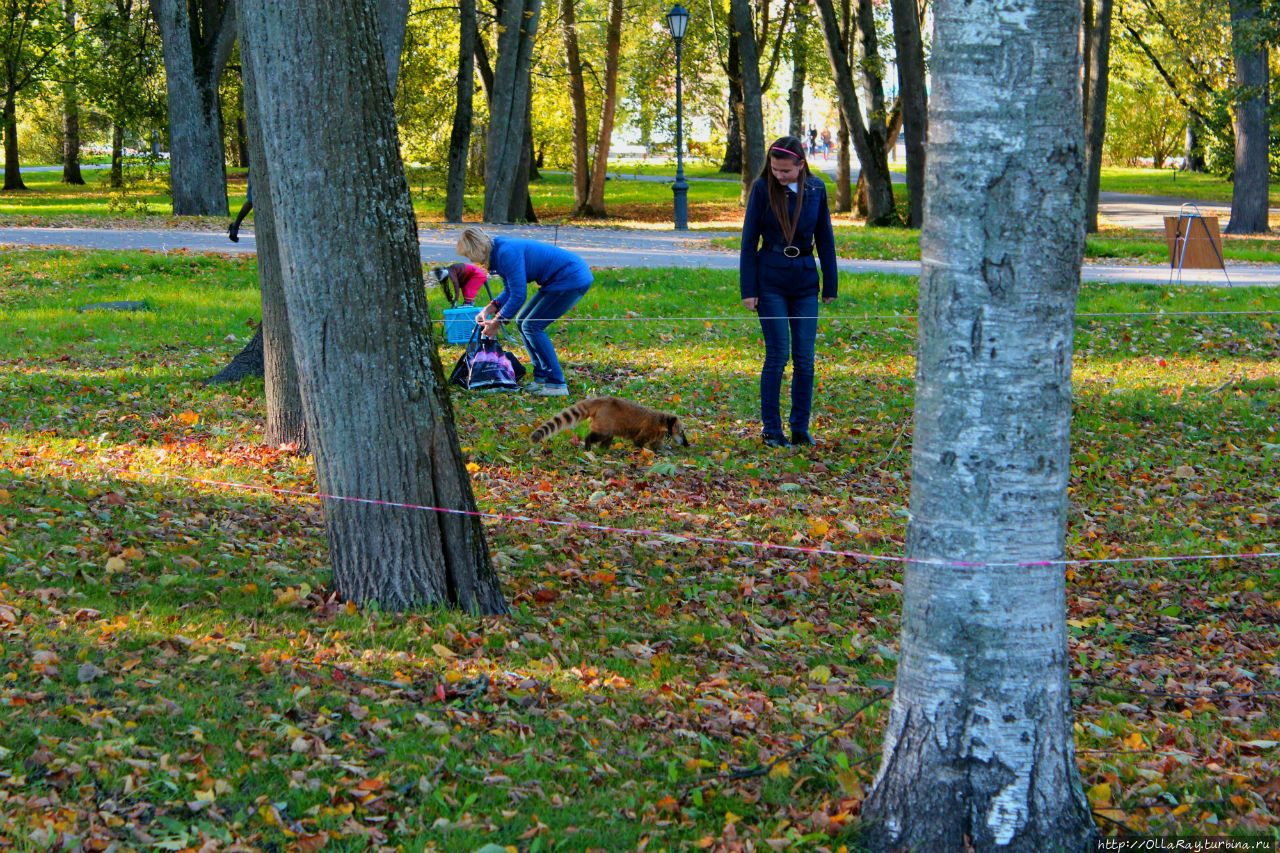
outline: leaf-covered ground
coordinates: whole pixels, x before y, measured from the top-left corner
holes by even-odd
[[[353,611],[329,593],[326,549],[315,502],[266,489],[314,490],[310,459],[260,443],[261,383],[212,390],[199,385],[250,337],[259,310],[252,262],[183,255],[9,252],[0,265],[0,845],[22,850],[480,850],[855,850],[860,803],[876,767],[885,701],[874,701],[893,679],[901,581],[894,562],[795,549],[899,555],[908,506],[914,281],[897,277],[846,277],[821,326],[816,449],[764,452],[755,412],[759,332],[740,310],[731,274],[684,271],[599,270],[596,287],[555,334],[574,394],[617,393],[685,416],[694,447],[650,453],[622,447],[585,454],[576,434],[530,449],[527,433],[565,401],[459,394],[454,399],[482,510],[563,524],[491,518],[487,529],[513,613],[500,618]],[[1280,566],[1273,556],[1074,564],[1067,571],[1079,766],[1104,832],[1280,835]],[[1280,310],[1273,291],[1086,286],[1079,310],[1069,557],[1082,560],[1279,551],[1280,343],[1272,315],[1170,316],[1175,312]],[[75,310],[102,300],[146,300],[150,310],[127,313]],[[1164,316],[1093,317],[1101,312],[1165,312]]]

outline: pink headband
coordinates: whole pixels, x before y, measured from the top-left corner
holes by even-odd
[[[770,146],[770,152],[780,152],[803,162],[805,158],[802,154],[798,154],[788,149],[778,146]]]

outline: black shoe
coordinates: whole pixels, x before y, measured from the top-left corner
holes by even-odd
[[[789,441],[782,434],[766,434],[762,435],[763,442],[767,447],[778,448],[786,448],[791,446]]]
[[[791,438],[791,444],[801,446],[814,446],[816,443],[808,432],[793,432]]]
[[[239,242],[238,233],[238,227],[233,223],[229,228],[228,235],[229,240],[233,242]]]

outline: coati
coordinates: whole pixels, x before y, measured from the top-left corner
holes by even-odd
[[[584,444],[587,450],[596,442],[607,448],[615,437],[630,439],[639,449],[648,446],[656,450],[667,436],[682,446],[689,446],[679,416],[662,412],[617,397],[597,397],[579,401],[557,414],[534,430],[530,436],[530,442],[536,443],[590,418],[592,426]]]

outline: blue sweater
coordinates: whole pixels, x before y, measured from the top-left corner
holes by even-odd
[[[593,281],[591,270],[580,257],[564,249],[531,240],[494,236],[488,264],[490,272],[502,278],[505,288],[494,300],[498,319],[507,320],[513,319],[527,298],[528,283],[536,282],[542,290],[550,292],[576,290],[589,287]]]
[[[752,186],[744,218],[740,256],[740,293],[742,298],[759,298],[761,284],[799,297],[818,290],[817,266],[811,253],[790,259],[772,247],[786,244],[781,224],[770,206],[767,186],[764,179],[757,179]],[[811,176],[805,186],[803,209],[799,211],[792,244],[806,253],[811,247],[821,262],[821,293],[824,298],[835,298],[838,288],[838,272],[833,233],[825,186],[821,180]],[[788,190],[787,199],[795,216],[796,194]]]

